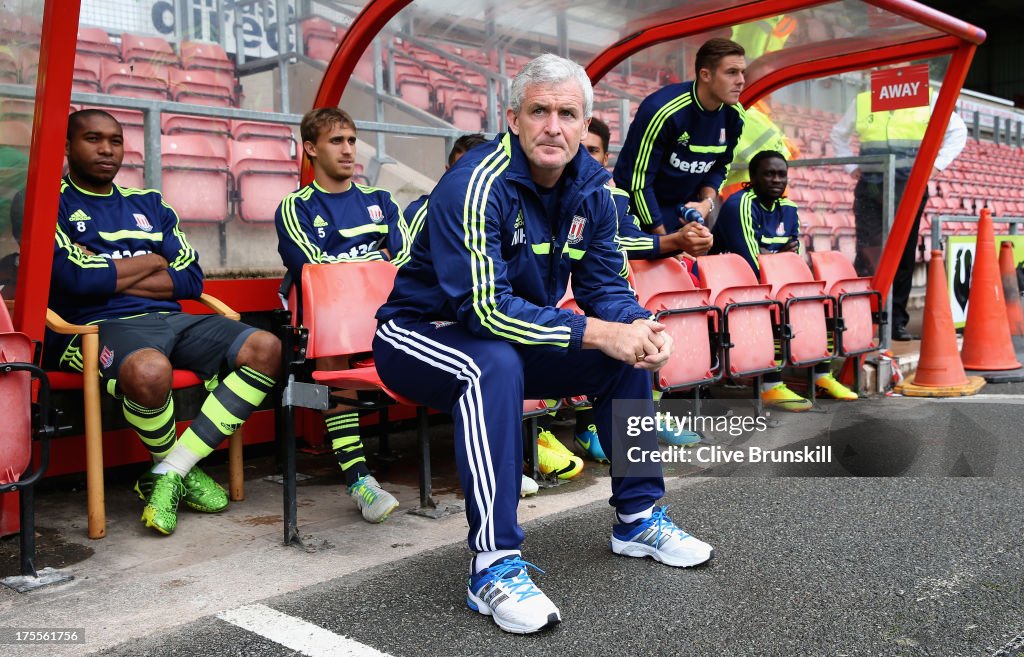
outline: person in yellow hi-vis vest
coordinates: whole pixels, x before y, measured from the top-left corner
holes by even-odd
[[[764,151],[773,151],[783,154],[788,161],[799,157],[799,151],[795,144],[791,143],[780,128],[772,121],[769,107],[761,100],[747,110],[744,127],[736,147],[732,164],[721,193],[722,198],[726,199],[732,194],[743,189],[745,183],[749,182],[748,166],[755,154]]]
[[[930,118],[936,95],[932,92],[930,105],[889,111],[871,112],[871,91],[866,91],[859,94],[837,124],[832,129],[831,138],[837,157],[853,156],[851,138],[855,133],[860,140],[860,156],[893,154],[897,158],[895,174],[895,202],[898,206]],[[853,211],[855,216],[857,251],[854,265],[861,276],[870,276],[876,271],[882,248],[883,220],[882,216],[884,165],[877,163],[865,163],[861,165],[846,165],[847,171],[857,179],[854,195]],[[927,191],[921,200],[893,282],[892,338],[901,341],[916,339],[906,328],[909,317],[906,306],[910,293],[920,221],[927,199]],[[965,146],[967,131],[962,119],[954,112],[948,124],[939,153],[935,161],[935,173],[948,167]]]
[[[765,53],[781,49],[787,40],[797,27],[797,22],[795,18],[783,15],[733,26],[731,39],[744,47],[749,61],[753,61]]]

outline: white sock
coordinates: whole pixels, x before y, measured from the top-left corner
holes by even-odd
[[[629,514],[624,514],[617,512],[615,512],[620,522],[624,524],[630,524],[640,520],[646,520],[652,516],[654,507],[652,506],[647,509],[637,513]]]
[[[761,391],[764,392],[769,390],[773,388],[783,382],[779,381],[762,381],[761,386]]]
[[[500,560],[510,556],[521,556],[521,550],[495,550],[493,551],[485,551],[477,553],[471,562],[471,569],[474,574],[483,570]]]
[[[170,471],[174,471],[184,478],[193,467],[197,464],[201,457],[196,455],[179,443],[165,458],[154,466],[152,470],[153,474],[164,474]]]
[[[815,383],[820,383],[824,378],[828,377],[832,373],[828,372],[823,372],[821,373],[817,373],[815,377]]]

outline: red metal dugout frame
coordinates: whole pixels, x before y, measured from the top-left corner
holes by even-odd
[[[977,46],[985,40],[984,30],[910,0],[864,0],[868,4],[945,34],[931,34],[901,43],[885,44],[881,49],[877,40],[863,39],[864,50],[836,54],[833,41],[799,49],[800,61],[794,61],[791,53],[780,59],[778,68],[759,75],[753,70],[741,100],[747,106],[774,90],[801,80],[847,71],[902,62],[917,58],[953,55],[903,198],[918,199],[923,195],[948,122]],[[594,83],[626,58],[653,45],[717,29],[828,3],[821,0],[755,0],[746,4],[718,10],[712,2],[693,8],[694,15],[678,19],[678,9],[650,18],[651,22],[600,53],[585,68]],[[336,106],[359,59],[377,33],[412,0],[377,0],[370,2],[356,18],[342,39],[321,83],[313,107]],[[874,286],[887,296],[911,228],[917,202],[901,202],[874,278]],[[307,183],[313,175],[304,161],[302,180]]]
[[[52,256],[53,235],[58,199],[57,182],[61,169],[76,44],[80,0],[45,1],[40,61],[26,195],[26,214],[14,325],[34,339],[42,339]],[[760,65],[751,71],[742,101],[748,105],[775,89],[800,80],[855,69],[948,54],[953,56],[904,197],[921,198],[946,126],[976,48],[986,37],[982,30],[910,0],[864,0],[869,4],[936,31],[901,43],[874,44],[866,51],[834,53],[835,41],[781,52],[772,70]],[[652,45],[733,25],[827,3],[822,0],[754,0],[719,10],[714,0],[686,7],[694,14],[680,19],[678,10],[644,17],[638,30],[600,53],[586,68],[595,82],[622,60]],[[370,0],[343,36],[321,82],[313,107],[336,106],[358,61],[379,31],[412,0]],[[878,289],[888,290],[911,226],[915,203],[901,203],[874,280]],[[304,164],[302,181],[311,179],[311,170]]]

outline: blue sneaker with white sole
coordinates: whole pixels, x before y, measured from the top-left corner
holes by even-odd
[[[688,447],[698,444],[703,440],[699,433],[687,430],[683,430],[678,421],[674,415],[669,414],[665,423],[662,429],[658,431],[658,441],[669,446],[684,447]]]
[[[664,564],[677,567],[692,567],[707,561],[713,557],[713,548],[679,528],[667,515],[667,507],[655,507],[651,517],[631,523],[618,523],[613,526],[610,548],[616,554],[632,557],[650,557]]]
[[[506,632],[521,634],[531,633],[550,628],[561,621],[559,610],[531,580],[527,567],[543,572],[534,565],[523,560],[518,554],[500,560],[470,577],[468,582],[466,602],[469,608],[484,615],[492,616],[496,624]]]
[[[590,423],[585,431],[575,434],[575,442],[594,460],[598,462],[605,463],[610,462],[602,448],[598,437],[596,425]]]

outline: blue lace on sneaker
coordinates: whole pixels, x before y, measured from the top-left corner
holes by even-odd
[[[621,523],[615,527],[627,528],[631,529],[624,535],[615,532],[620,540],[643,542],[656,548],[661,547],[675,533],[681,540],[691,536],[675,524],[668,516],[668,506],[655,508],[650,518],[627,524]]]
[[[543,574],[543,570],[531,563],[524,560],[520,557],[516,556],[499,561],[471,576],[469,586],[490,604],[489,596],[483,591],[486,585],[496,580],[506,580],[505,588],[508,593],[515,594],[520,602],[542,593],[535,585],[529,575],[527,568],[532,568]]]
[[[521,634],[531,633],[550,628],[559,623],[561,619],[559,610],[545,594],[534,584],[528,572],[529,567],[543,573],[539,568],[516,555],[499,561],[469,577],[466,601],[469,608],[485,616],[491,616],[496,624],[504,631]]]
[[[713,557],[713,548],[681,529],[667,516],[668,506],[654,509],[651,517],[634,523],[617,523],[612,530],[611,548],[614,553],[632,557],[651,557],[660,562],[671,566],[682,567],[690,567],[704,562]]]

